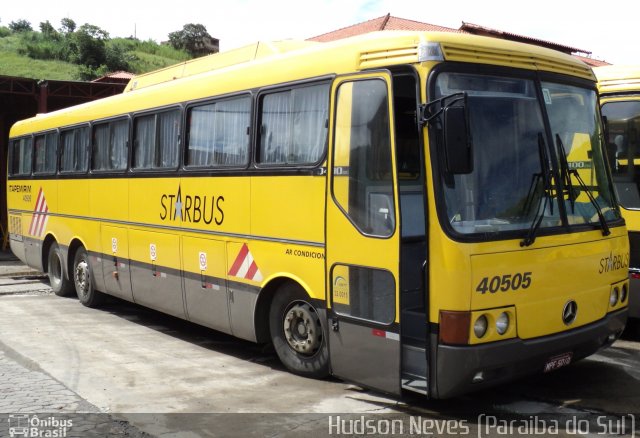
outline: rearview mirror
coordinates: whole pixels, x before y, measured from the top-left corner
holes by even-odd
[[[469,129],[468,116],[466,105],[462,106],[452,106],[444,109],[444,143],[446,166],[447,173],[455,174],[470,174],[473,170],[473,164],[472,141]]]

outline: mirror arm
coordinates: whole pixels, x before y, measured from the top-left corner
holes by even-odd
[[[418,122],[421,127],[429,123],[434,119],[442,114],[446,108],[447,108],[462,100],[464,101],[464,105],[466,106],[467,100],[467,92],[458,92],[434,100],[419,106],[419,118]],[[438,109],[434,112],[436,105],[440,105]],[[451,102],[447,102],[450,98]]]

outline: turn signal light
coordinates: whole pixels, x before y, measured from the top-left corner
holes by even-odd
[[[440,316],[439,339],[442,344],[464,345],[469,343],[469,338],[471,319],[471,314],[468,312],[444,311],[440,311]]]

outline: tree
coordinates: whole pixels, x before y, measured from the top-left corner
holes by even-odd
[[[97,26],[89,24],[83,24],[77,31],[73,33],[73,40],[77,51],[75,54],[75,62],[93,68],[97,68],[106,63],[106,46],[105,42],[109,39],[109,34]]]
[[[194,57],[205,55],[215,51],[212,47],[213,38],[207,31],[206,27],[201,24],[195,24],[191,23],[183,26],[182,30],[173,32],[168,35],[170,44],[177,50],[185,50]]]
[[[44,22],[40,22],[39,27],[42,34],[48,37],[57,37],[57,32],[55,29],[48,20]]]
[[[13,21],[9,24],[9,28],[14,32],[24,32],[33,31],[31,24],[29,21],[23,19],[19,19],[21,20]]]
[[[70,18],[63,18],[61,21],[61,28],[60,30],[62,33],[69,34],[74,32],[76,28],[76,24],[75,21]]]
[[[121,44],[114,44],[112,43],[106,47],[106,59],[105,66],[108,71],[127,71],[131,69],[131,61],[135,60],[135,55],[130,54],[127,48]]]

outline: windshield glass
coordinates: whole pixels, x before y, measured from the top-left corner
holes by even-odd
[[[547,82],[537,82],[533,79],[443,71],[436,79],[434,100],[465,91],[473,151],[473,170],[467,174],[453,174],[442,172],[443,189],[448,221],[456,232],[466,234],[512,231],[533,232],[538,229],[562,226],[593,224],[608,228],[602,223],[620,219],[603,153],[601,126],[595,91],[576,86]],[[543,106],[548,114],[550,132],[545,128]]]
[[[615,220],[619,218],[603,154],[602,142],[603,138],[597,104],[596,91],[567,85],[547,82],[542,82],[542,92],[548,114],[555,147],[560,161],[566,158],[570,174],[565,177],[566,186],[563,198],[565,202],[569,224],[599,223],[597,208],[590,199],[586,191],[590,191],[607,221]],[[559,154],[564,152],[565,158]]]
[[[639,189],[640,177],[640,141],[638,133],[640,132],[640,101],[620,101],[603,104],[602,111],[608,122],[608,135],[607,148],[615,185],[620,203],[624,207],[628,209],[640,209],[640,193]]]
[[[528,230],[537,215],[543,215],[539,228],[558,226],[561,224],[557,202],[551,195],[551,190],[545,190],[545,171],[551,165],[542,163],[548,148],[541,108],[537,98],[535,82],[528,79],[449,72],[439,74],[436,80],[436,98],[466,91],[470,128],[473,145],[473,172],[462,175],[443,174],[445,200],[448,219],[455,231],[466,234],[519,230]]]

